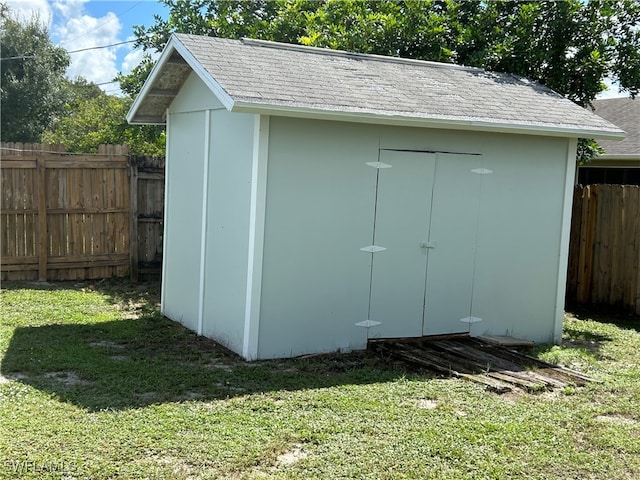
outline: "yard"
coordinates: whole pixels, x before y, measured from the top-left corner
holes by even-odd
[[[0,334],[0,478],[75,479],[310,479],[425,479],[429,478],[640,479],[640,318],[619,315],[593,316],[583,313],[566,316],[563,347],[541,346],[535,353],[543,359],[577,368],[602,382],[535,394],[520,393],[494,394],[471,382],[439,377],[367,352],[248,363],[158,315],[158,284],[135,285],[107,282],[45,285],[5,283],[2,288]]]

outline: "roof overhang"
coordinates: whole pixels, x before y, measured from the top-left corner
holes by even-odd
[[[233,100],[202,66],[191,53],[175,36],[171,36],[168,42],[127,114],[127,121],[131,124],[153,124],[162,125],[166,124],[166,110],[171,104],[189,75],[193,70],[229,111],[233,105]]]

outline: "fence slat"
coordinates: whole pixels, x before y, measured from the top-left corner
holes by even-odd
[[[139,215],[138,202],[138,188],[139,182],[138,169],[138,165],[131,165],[129,170],[130,184],[130,235],[131,239],[130,244],[130,278],[132,282],[138,282],[138,249],[139,251],[138,242],[139,237],[138,232],[138,219]]]
[[[38,232],[39,244],[38,248],[39,250],[38,281],[47,281],[47,265],[48,243],[47,218],[46,175],[46,167],[45,158],[42,157],[37,159],[37,166],[38,180],[37,184],[38,212],[38,221],[39,227]]]

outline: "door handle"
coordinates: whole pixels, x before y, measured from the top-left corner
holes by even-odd
[[[430,241],[422,241],[420,244],[421,248],[430,249],[432,249],[436,247],[436,242]]]

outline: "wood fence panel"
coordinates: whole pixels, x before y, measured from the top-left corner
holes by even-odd
[[[607,304],[640,313],[640,187],[631,185],[590,185],[575,187],[567,281],[567,300],[580,303]]]
[[[57,145],[1,144],[2,161],[0,175],[2,185],[0,221],[2,242],[0,264],[3,280],[74,280],[127,275],[129,267],[129,180],[127,175],[128,159],[126,148],[110,147],[102,148],[98,155],[66,155],[63,148]]]
[[[137,205],[137,250],[135,254],[138,260],[140,273],[147,274],[159,275],[161,270],[164,205],[164,158],[150,157],[138,157],[135,161],[138,182],[135,201]]]

